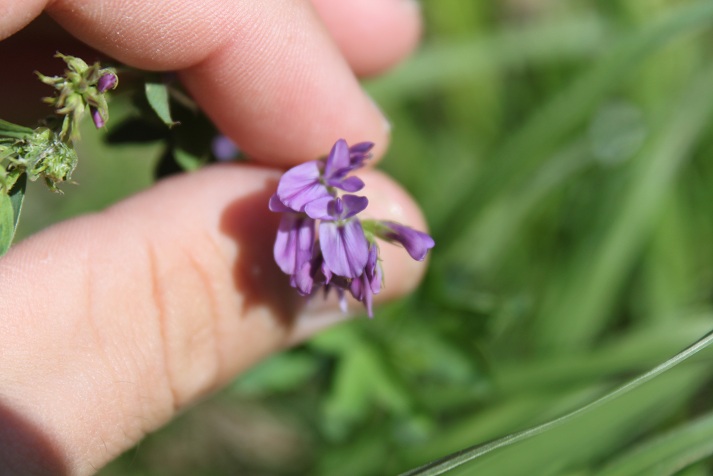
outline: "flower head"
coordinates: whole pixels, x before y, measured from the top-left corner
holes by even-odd
[[[379,249],[375,237],[402,244],[413,259],[424,260],[427,251],[435,245],[430,236],[406,226],[388,221],[360,220],[358,216],[369,204],[367,197],[340,192],[355,192],[365,187],[362,180],[348,174],[362,166],[371,156],[372,142],[362,142],[349,147],[345,141],[340,139],[335,144],[326,158],[301,164],[287,171],[279,181],[277,191],[270,200],[269,210],[283,214],[274,247],[275,260],[283,272],[290,275],[290,284],[303,295],[311,295],[322,285],[326,293],[334,289],[339,299],[341,309],[346,310],[346,291],[365,305],[368,315],[373,317],[373,296],[381,291],[383,277],[379,259]]]
[[[118,85],[118,77],[112,68],[101,68],[98,62],[90,66],[79,58],[58,53],[55,56],[65,61],[67,68],[62,76],[47,76],[37,73],[41,81],[55,89],[55,95],[43,99],[54,108],[56,113],[64,117],[60,135],[64,138],[74,139],[78,138],[78,124],[85,111],[88,109],[96,128],[102,128],[110,116],[105,93]]]

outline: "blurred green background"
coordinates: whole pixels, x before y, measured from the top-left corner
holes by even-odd
[[[219,394],[199,404],[100,472],[104,475],[395,475],[447,454],[551,419],[589,402],[675,353],[713,328],[713,2],[661,0],[595,1],[506,0],[498,2],[423,0],[426,29],[423,47],[403,66],[365,85],[393,123],[393,144],[381,167],[400,180],[423,207],[437,243],[426,280],[414,296],[377,309],[375,320],[359,319],[327,332],[300,347],[267,360]],[[602,408],[518,445],[506,447],[453,472],[459,474],[512,475],[713,474],[712,366],[710,354],[683,365]],[[28,191],[20,236],[72,215],[102,207],[149,184],[159,150],[156,146],[108,148],[88,132],[80,150],[84,158],[75,177],[81,187],[65,186],[64,197],[53,196],[36,184]]]

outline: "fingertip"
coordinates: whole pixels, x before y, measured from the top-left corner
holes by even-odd
[[[39,16],[46,4],[48,0],[24,0],[22,3],[15,0],[0,0],[0,41],[15,33],[28,24],[34,19]]]
[[[337,2],[329,0],[312,0],[320,16],[327,26],[332,36],[354,71],[358,76],[372,76],[388,69],[410,54],[416,47],[421,36],[422,24],[420,4],[415,0],[348,0]]]
[[[285,168],[326,155],[337,139],[344,138],[349,143],[368,141],[376,143],[373,154],[376,161],[384,154],[390,141],[391,125],[376,103],[363,90],[341,57],[328,48],[319,62],[305,51],[297,53],[283,73],[266,75],[264,71],[245,70],[245,64],[235,58],[240,48],[236,45],[227,48],[200,64],[181,73],[181,79],[224,134],[232,138],[252,161]]]

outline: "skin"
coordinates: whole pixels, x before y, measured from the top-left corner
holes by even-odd
[[[129,65],[152,70],[174,70],[210,117],[256,160],[250,165],[221,165],[167,180],[104,211],[56,225],[14,246],[0,261],[0,462],[4,474],[91,474],[194,401],[216,389],[259,360],[343,319],[333,302],[312,301],[305,305],[272,261],[272,243],[279,218],[267,210],[268,197],[274,192],[281,169],[326,153],[336,138],[375,141],[379,157],[389,142],[385,118],[358,86],[357,76],[381,72],[405,56],[417,43],[420,27],[417,7],[405,0],[313,0],[233,1],[217,0],[0,0],[0,39],[14,35],[44,10],[80,41]],[[425,229],[422,216],[409,195],[378,170],[361,173],[371,205],[364,214]],[[376,301],[394,298],[414,289],[424,270],[424,263],[413,262],[402,249],[383,244],[382,257],[388,284]]]

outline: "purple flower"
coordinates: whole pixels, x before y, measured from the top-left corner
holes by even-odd
[[[378,247],[375,243],[371,243],[369,247],[367,263],[362,274],[351,281],[349,289],[354,298],[360,301],[365,305],[369,317],[373,317],[373,295],[379,293],[381,289],[382,279],[382,275],[381,268],[378,263]]]
[[[402,245],[413,259],[420,261],[424,259],[428,250],[434,247],[435,243],[433,239],[427,234],[397,223],[389,221],[381,221],[375,232],[378,237],[390,242],[396,242]]]
[[[369,153],[374,146],[374,143],[370,142],[362,142],[353,145],[349,147],[350,157],[350,163],[353,168],[358,168],[362,166],[366,160],[371,158],[373,156]]]
[[[434,245],[433,239],[427,234],[391,221],[361,220],[356,216],[368,206],[368,198],[339,191],[352,192],[360,190],[365,184],[359,179],[348,174],[362,166],[371,156],[372,142],[362,142],[349,147],[345,141],[340,139],[335,144],[326,158],[301,164],[287,171],[279,181],[276,193],[270,198],[269,209],[283,214],[274,247],[275,259],[282,271],[290,275],[290,285],[303,295],[313,295],[319,287],[324,287],[325,297],[332,289],[337,294],[341,309],[346,312],[346,291],[365,305],[369,317],[373,317],[373,296],[382,290],[382,271],[379,260],[379,248],[375,241],[376,237],[401,244],[412,258],[421,261]],[[316,230],[319,225],[319,240]]]
[[[95,107],[91,106],[90,107],[90,114],[94,123],[96,128],[99,129],[103,128],[106,122],[100,110]]]
[[[234,142],[226,136],[222,135],[216,135],[211,142],[211,150],[216,159],[221,162],[233,160],[237,157],[240,151]]]
[[[314,219],[321,220],[319,227],[320,241],[320,246],[325,263],[332,273],[347,278],[355,278],[361,275],[367,263],[369,245],[359,220],[353,217],[358,213],[365,209],[368,204],[367,198],[353,195],[346,195],[340,198],[329,198],[312,201],[305,208],[307,215]]]
[[[116,87],[118,83],[118,79],[117,75],[111,72],[106,72],[101,76],[97,82],[97,89],[99,93],[103,93],[107,91]]]
[[[315,200],[330,198],[337,194],[331,188],[343,190],[349,193],[359,191],[364,187],[364,182],[355,176],[347,177],[350,172],[362,166],[364,161],[369,157],[368,151],[372,148],[365,143],[357,144],[355,151],[351,152],[345,140],[340,139],[335,144],[326,159],[312,161],[301,164],[290,169],[282,177],[278,185],[277,194],[281,201],[293,210],[299,212],[303,212],[306,205]]]
[[[296,275],[303,268],[305,264],[309,265],[311,259],[315,236],[315,220],[303,214],[294,213],[282,204],[274,194],[269,203],[270,210],[284,213],[281,219],[273,249],[275,261],[285,274]]]
[[[306,205],[312,201],[322,198],[331,197],[329,192],[325,185],[320,181],[321,173],[319,161],[311,161],[296,166],[285,172],[278,183],[277,194],[281,202],[296,212],[303,212]]]
[[[350,149],[345,140],[340,139],[333,146],[326,160],[324,168],[324,180],[327,185],[349,192],[355,192],[361,190],[364,186],[363,181],[356,177],[345,177],[353,170],[363,165],[366,155],[359,152],[356,153],[360,160],[356,165],[352,163]]]

